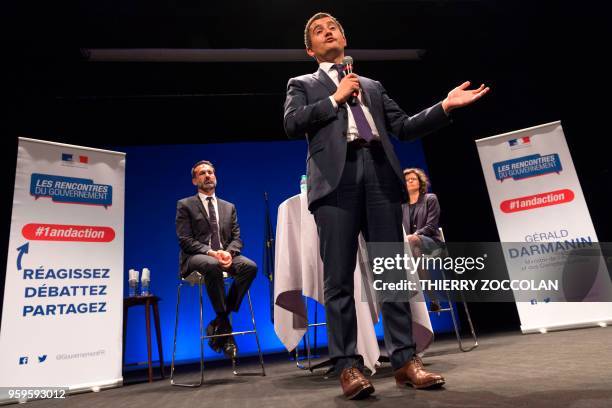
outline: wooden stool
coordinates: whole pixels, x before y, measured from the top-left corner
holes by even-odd
[[[161,379],[165,378],[164,369],[163,353],[162,348],[160,322],[159,318],[158,301],[162,299],[157,296],[149,295],[147,296],[141,296],[129,297],[124,299],[123,328],[123,365],[125,361],[125,349],[127,329],[128,313],[128,309],[133,306],[143,305],[145,308],[146,332],[147,343],[148,371],[148,383],[153,381],[152,353],[151,348],[150,308],[152,305],[153,310],[155,327],[156,331],[158,351],[160,365]]]

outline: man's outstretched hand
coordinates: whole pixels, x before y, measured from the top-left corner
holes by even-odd
[[[488,93],[491,89],[483,84],[477,89],[467,89],[470,85],[470,81],[467,81],[449,92],[447,97],[443,100],[442,105],[445,112],[448,113],[454,109],[469,105]]]

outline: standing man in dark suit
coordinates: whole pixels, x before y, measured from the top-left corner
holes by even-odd
[[[211,162],[202,159],[191,168],[192,182],[197,188],[197,194],[177,201],[176,230],[181,249],[180,258],[180,272],[182,277],[186,277],[196,270],[203,275],[208,295],[217,316],[207,327],[207,335],[226,334],[232,331],[228,316],[230,312],[239,310],[240,304],[256,275],[257,267],[253,261],[241,254],[242,244],[235,206],[231,203],[217,198],[215,192],[217,181],[214,167]],[[230,358],[237,358],[237,348],[233,336],[210,338],[209,345],[217,352],[224,351]],[[224,271],[234,278],[227,296],[225,294],[223,276]]]
[[[484,86],[469,91],[467,82],[452,90],[444,100],[414,116],[410,117],[392,100],[379,82],[344,71],[341,65],[347,43],[342,25],[328,13],[317,13],[308,20],[304,31],[305,51],[319,63],[318,72],[289,79],[284,114],[284,126],[289,138],[306,138],[308,142],[307,179],[309,209],[314,215],[320,239],[320,251],[324,266],[325,298],[329,352],[340,378],[344,395],[349,399],[366,397],[375,389],[362,373],[363,365],[361,357],[356,354],[357,325],[354,300],[353,281],[359,233],[363,232],[366,242],[403,242],[401,203],[406,201],[407,195],[401,168],[389,138],[390,133],[403,140],[413,139],[436,130],[450,123],[448,114],[453,109],[470,104],[488,92]],[[408,302],[385,302],[382,306],[385,342],[398,385],[409,384],[419,389],[444,384],[442,376],[424,371],[422,362],[415,354],[415,346],[411,332],[411,314]]]

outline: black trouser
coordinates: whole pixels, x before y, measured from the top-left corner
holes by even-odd
[[[324,284],[329,353],[338,372],[347,367],[354,366],[362,368],[362,359],[356,353],[357,335],[357,325],[354,298],[354,275],[358,245],[358,234],[362,232],[366,242],[403,242],[401,201],[402,193],[398,178],[388,161],[380,143],[368,148],[348,143],[344,170],[337,189],[329,195],[314,203],[313,210],[320,240],[320,252],[324,267]],[[412,336],[412,318],[409,304],[405,302],[383,302],[382,309],[385,343],[393,369],[401,368],[414,355],[415,345]]]
[[[252,282],[256,276],[257,268],[256,264],[251,260],[245,256],[239,255],[233,258],[233,262],[228,274],[233,277],[233,282],[227,295],[225,293],[223,277],[223,271],[217,259],[207,255],[199,254],[191,257],[188,262],[188,274],[194,271],[198,271],[203,275],[207,292],[214,310],[218,316],[225,316],[233,311],[238,311],[243,298],[246,294]]]

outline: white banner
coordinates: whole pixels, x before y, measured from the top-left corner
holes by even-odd
[[[552,292],[543,292],[529,301],[517,302],[522,332],[530,332],[602,325],[612,322],[612,286],[607,268],[598,246],[598,241],[560,122],[548,124],[478,140],[476,142],[509,274],[511,279],[544,279],[558,282],[560,288]]]
[[[121,153],[21,138],[19,144],[0,337],[0,387],[65,387],[71,391],[122,384],[122,335],[125,155]],[[10,400],[4,388],[0,400]]]

